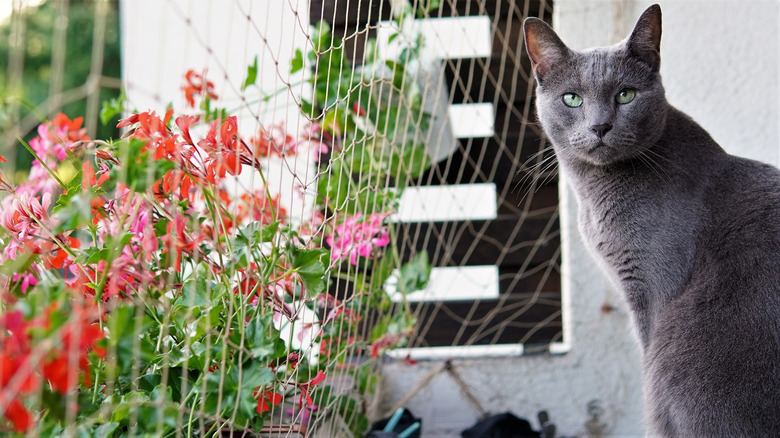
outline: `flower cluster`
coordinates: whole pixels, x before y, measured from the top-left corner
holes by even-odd
[[[135,427],[121,412],[165,409],[186,410],[258,430],[273,410],[285,403],[302,419],[316,410],[318,393],[341,351],[358,343],[351,328],[361,320],[350,302],[338,300],[329,293],[328,275],[335,271],[331,263],[346,259],[353,263],[390,243],[382,212],[344,217],[321,206],[309,222],[291,225],[280,196],[265,186],[229,196],[227,184],[246,172],[258,172],[265,182],[263,162],[283,159],[312,148],[318,155],[329,149],[309,128],[298,137],[286,133],[282,124],[260,129],[251,137],[242,137],[236,115],[214,119],[204,114],[176,114],[169,109],[161,116],[152,110],[131,114],[117,124],[126,130],[121,139],[109,142],[87,138],[80,118],[72,120],[61,114],[40,126],[28,149],[36,156],[28,180],[16,187],[1,173],[0,191],[6,191],[0,214],[0,264],[13,267],[13,272],[0,271],[0,295],[4,296],[0,322],[0,411],[13,431],[33,434],[65,426],[67,418],[77,418],[82,429],[115,424],[117,436]],[[213,84],[200,74],[189,71],[183,89],[190,107],[200,99],[217,100]],[[292,340],[279,330],[283,324],[292,324],[307,341]],[[186,376],[185,389],[164,384],[163,375]],[[338,222],[331,237],[322,237],[324,214]],[[74,411],[61,415],[64,404]],[[330,354],[334,361],[318,362]],[[139,429],[133,433],[161,433]],[[122,409],[107,409],[118,402]],[[228,400],[224,406],[212,400]]]
[[[331,248],[331,254],[332,260],[336,261],[348,258],[351,265],[357,265],[358,256],[367,258],[371,256],[374,247],[384,247],[390,243],[389,235],[382,222],[390,213],[372,214],[365,218],[358,212],[335,227],[333,234],[327,237],[326,241]]]
[[[45,381],[51,390],[65,396],[75,390],[80,376],[85,386],[91,386],[88,354],[92,351],[97,357],[105,357],[105,350],[97,345],[104,337],[102,328],[97,323],[99,313],[96,308],[82,305],[75,305],[67,311],[52,304],[42,315],[27,321],[20,310],[11,310],[0,318],[0,404],[5,406],[5,417],[17,432],[25,432],[32,426],[34,418],[24,405],[19,396],[30,395],[39,391]],[[53,342],[35,345],[32,338],[36,332],[48,332]],[[65,321],[56,327],[57,321]]]

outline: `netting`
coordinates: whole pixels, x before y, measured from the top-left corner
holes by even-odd
[[[350,0],[201,2],[189,0],[99,1],[14,1],[0,27],[3,156],[2,261],[0,279],[3,294],[0,341],[0,426],[4,432],[45,436],[269,436],[363,436],[372,423],[385,415],[380,384],[384,360],[441,360],[439,371],[459,376],[446,361],[453,357],[545,352],[563,340],[557,186],[553,157],[531,115],[533,83],[522,45],[522,20],[529,15],[550,19],[551,3],[531,0],[415,1]]]

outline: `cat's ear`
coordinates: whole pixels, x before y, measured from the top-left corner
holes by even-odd
[[[540,19],[533,17],[528,17],[524,22],[525,45],[531,61],[534,73],[540,84],[544,75],[557,63],[561,62],[568,57],[569,51],[568,47],[564,44],[555,32],[547,23]]]
[[[640,17],[637,22],[632,33],[626,42],[629,52],[650,66],[655,72],[659,71],[660,65],[661,14],[661,9],[659,5],[655,4],[646,9]]]

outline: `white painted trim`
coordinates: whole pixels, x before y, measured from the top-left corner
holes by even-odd
[[[498,267],[494,265],[473,266],[437,267],[432,268],[428,285],[424,290],[409,292],[406,296],[406,301],[411,302],[467,301],[499,298],[499,276]],[[404,302],[404,294],[396,288],[399,272],[396,268],[383,286],[393,302]]]
[[[571,350],[571,344],[568,342],[556,342],[549,344],[548,350],[550,354],[557,355],[569,353]]]
[[[416,36],[419,32],[425,38],[425,46],[423,50],[423,56],[428,58],[443,59],[476,58],[483,58],[491,56],[492,52],[491,23],[489,16],[468,16],[464,17],[447,17],[432,19],[418,19],[411,22],[409,27],[404,29],[404,35]],[[379,22],[377,30],[377,46],[382,58],[397,59],[403,47],[401,36],[389,43],[390,35],[397,33],[398,29],[393,22]]]
[[[497,203],[496,186],[493,182],[483,184],[466,184],[431,186],[411,187],[404,189],[400,199],[398,212],[392,216],[392,220],[403,222],[457,221],[472,220],[488,220],[497,218]]]
[[[451,346],[400,348],[386,351],[386,355],[394,359],[402,359],[409,358],[413,360],[480,359],[518,357],[525,355],[525,349],[524,344],[495,344],[489,345]],[[548,353],[552,355],[562,355],[570,352],[571,346],[567,343],[550,343],[548,349]]]
[[[472,104],[454,104],[449,106],[448,113],[453,133],[456,138],[480,138],[493,136],[495,132],[494,125],[495,121],[494,108],[493,103],[474,103]]]
[[[524,353],[524,344],[495,344],[493,345],[451,346],[433,347],[401,348],[386,351],[386,354],[391,357],[397,359],[409,358],[413,360],[436,360],[456,358],[477,358],[481,359],[490,358],[501,358],[522,356]]]

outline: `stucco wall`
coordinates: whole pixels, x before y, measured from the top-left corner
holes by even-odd
[[[575,225],[576,203],[563,178],[561,189],[564,297],[567,314],[570,351],[564,355],[464,361],[454,360],[454,365],[485,409],[496,412],[510,411],[533,420],[538,410],[547,409],[561,436],[587,435],[587,403],[594,399],[601,399],[603,431],[607,436],[643,436],[642,402],[638,351],[629,328],[629,322],[622,299],[608,284],[583,246]],[[780,90],[780,62],[778,40],[779,7],[777,1],[700,1],[671,0],[659,2],[663,10],[662,73],[669,101],[699,121],[728,152],[778,165],[780,153],[780,142],[778,138]],[[559,0],[554,3],[554,26],[566,43],[576,49],[615,43],[626,37],[643,10],[654,2],[644,1],[603,1]],[[476,421],[477,413],[447,374],[442,374],[409,402],[408,406],[426,420],[425,437],[458,436],[459,431]],[[439,363],[419,363],[413,366],[397,363],[385,366],[387,400],[398,399]],[[601,310],[603,304],[613,305],[617,310],[606,313]]]

